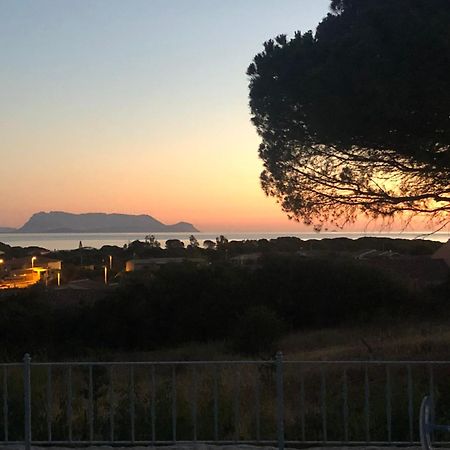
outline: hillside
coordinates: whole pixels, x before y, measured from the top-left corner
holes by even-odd
[[[11,233],[17,231],[16,229],[9,227],[0,227],[0,233]]]
[[[144,232],[195,232],[199,231],[191,224],[186,222],[181,222],[171,225],[167,225],[148,215],[107,214],[103,213],[97,213],[75,214],[70,213],[53,211],[54,212],[40,212],[33,215],[18,231],[29,233],[76,232]]]

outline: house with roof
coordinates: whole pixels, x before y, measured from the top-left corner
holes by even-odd
[[[433,259],[442,260],[450,267],[450,239],[444,244],[431,256]]]
[[[207,260],[203,258],[196,258],[174,257],[162,257],[159,258],[133,259],[126,261],[125,270],[126,272],[145,271],[152,271],[156,270],[160,267],[169,264],[180,264],[186,262],[190,262],[199,265],[207,264]]]
[[[249,253],[241,254],[234,256],[230,258],[230,262],[237,265],[242,266],[251,266],[256,267],[258,264],[262,256],[262,252],[252,252],[254,253]]]
[[[62,262],[59,260],[52,259],[41,256],[34,256],[30,257],[15,258],[8,260],[4,260],[1,266],[0,279],[0,289],[25,288],[38,283],[42,281],[46,284],[53,280],[57,280],[62,268]]]

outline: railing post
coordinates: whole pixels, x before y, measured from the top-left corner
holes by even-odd
[[[277,426],[277,432],[278,450],[284,450],[285,443],[284,428],[284,399],[283,376],[283,355],[281,351],[276,354],[275,362],[276,366],[276,404]]]
[[[24,444],[25,450],[31,450],[31,390],[31,373],[30,369],[31,365],[31,358],[29,354],[25,354],[23,359],[24,389]]]

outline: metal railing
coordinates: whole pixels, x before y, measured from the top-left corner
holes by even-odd
[[[423,395],[430,394],[441,404],[440,417],[445,421],[450,420],[444,406],[450,404],[449,361],[284,361],[281,353],[277,353],[276,359],[267,361],[80,362],[33,362],[27,354],[22,363],[1,364],[2,376],[1,446],[23,444],[27,450],[33,445],[154,445],[200,443],[273,445],[283,450],[285,445],[318,444],[327,445],[402,445],[419,443],[418,417],[419,405]],[[445,435],[438,435],[435,441],[447,444]]]

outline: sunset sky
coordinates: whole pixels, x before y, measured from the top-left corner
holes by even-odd
[[[281,33],[292,36],[295,31],[313,29],[328,10],[328,0],[128,0],[2,0],[0,4],[0,99],[0,226],[20,226],[33,212],[44,211],[147,213],[167,223],[183,220],[194,223],[201,231],[302,230],[305,226],[288,221],[273,199],[265,197],[259,185],[260,162],[257,156],[259,140],[250,122],[246,69],[264,41]]]

